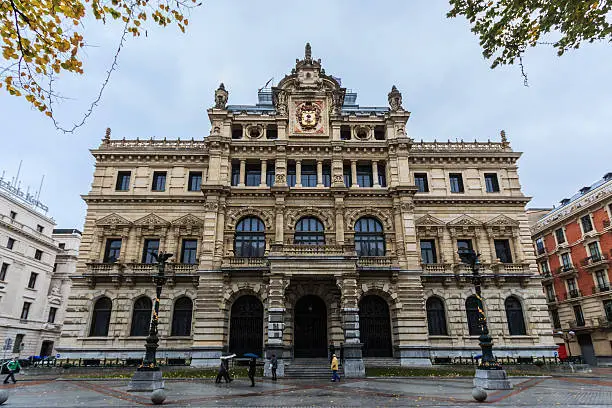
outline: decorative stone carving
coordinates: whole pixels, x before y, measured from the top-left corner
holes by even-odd
[[[428,214],[426,214],[415,221],[415,225],[418,226],[428,226],[445,227],[446,225],[447,224],[437,218],[432,216]]]
[[[228,92],[225,88],[223,83],[221,83],[218,88],[215,92],[215,108],[218,109],[225,109],[227,104],[228,98]]]
[[[275,183],[278,184],[284,184],[285,182],[285,174],[276,174],[275,179]]]
[[[463,226],[472,227],[481,227],[483,224],[479,221],[467,215],[463,214],[457,218],[447,224],[450,226],[457,227],[465,227]]]
[[[353,209],[346,212],[345,218],[345,222],[347,231],[353,231],[355,222],[360,218],[364,217],[371,216],[378,219],[382,223],[385,232],[389,232],[393,230],[393,221],[391,215],[387,209],[378,209],[371,207],[364,207],[366,208]]]
[[[394,84],[392,88],[391,92],[389,92],[388,97],[388,101],[390,108],[392,112],[401,111],[403,111],[402,102],[402,95],[398,90]]]
[[[488,227],[502,226],[517,227],[519,226],[519,222],[506,216],[507,215],[500,215],[486,222],[485,225]]]
[[[287,228],[293,230],[297,221],[301,218],[307,216],[312,216],[318,218],[324,225],[325,231],[329,232],[335,229],[334,228],[333,216],[331,210],[325,209],[320,209],[313,207],[309,206],[309,207],[298,208],[294,208],[287,211]]]
[[[235,230],[237,223],[243,218],[249,216],[254,216],[260,219],[264,222],[265,227],[267,232],[272,232],[274,227],[273,224],[273,215],[271,210],[263,210],[256,208],[246,208],[233,208],[228,211],[226,219],[226,230]]]
[[[96,221],[96,226],[131,226],[133,223],[126,219],[115,213],[112,213]]]
[[[287,93],[284,89],[273,88],[273,103],[278,115],[287,115],[288,108],[287,107]]]
[[[207,202],[205,205],[205,209],[208,211],[216,211],[219,207],[218,203],[214,202]]]
[[[151,213],[139,219],[134,222],[134,225],[143,226],[155,227],[158,226],[160,227],[169,225],[169,222],[160,217],[153,213]]]
[[[175,226],[181,226],[193,228],[200,228],[203,226],[204,222],[199,218],[191,214],[188,214],[172,221],[172,225]]]

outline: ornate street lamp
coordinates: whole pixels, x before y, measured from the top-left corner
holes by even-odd
[[[511,389],[512,387],[505,372],[494,357],[492,350],[493,346],[493,342],[489,332],[486,317],[484,312],[483,301],[481,291],[481,277],[479,273],[480,264],[479,259],[480,254],[477,254],[473,249],[465,248],[458,249],[458,254],[462,262],[470,266],[472,273],[472,281],[474,285],[476,294],[477,306],[479,315],[478,320],[481,331],[479,338],[479,342],[482,352],[482,357],[479,364],[474,381],[474,385],[489,389]]]
[[[163,387],[162,373],[157,365],[156,356],[156,351],[159,345],[158,328],[158,319],[160,299],[163,285],[166,283],[165,269],[167,260],[174,255],[170,253],[159,252],[158,254],[154,253],[151,254],[157,262],[158,273],[152,277],[156,285],[156,295],[149,333],[146,339],[145,347],[146,351],[143,362],[138,368],[130,384],[130,389],[134,391],[151,391]]]

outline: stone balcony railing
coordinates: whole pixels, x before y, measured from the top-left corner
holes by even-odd
[[[266,257],[242,257],[228,256],[223,258],[223,268],[267,268],[269,264]]]
[[[424,152],[432,151],[433,152],[442,152],[446,151],[455,152],[463,152],[461,151],[470,152],[500,152],[505,151],[510,152],[512,151],[508,144],[503,142],[490,142],[492,141],[484,142],[466,142],[462,140],[458,142],[453,142],[449,141],[445,142],[436,141],[432,142],[416,141],[412,144],[411,149],[415,151]]]
[[[557,270],[557,274],[555,275],[561,278],[566,278],[574,276],[578,273],[577,272],[576,268],[572,265],[563,265],[565,266],[560,266]]]
[[[421,266],[422,268],[424,273],[431,274],[442,274],[449,273],[449,266],[451,265],[444,263],[422,263]]]
[[[593,294],[604,293],[609,292],[611,289],[610,285],[607,283],[605,284],[598,284],[594,286],[593,287],[592,292]]]
[[[397,261],[396,257],[388,256],[367,256],[363,257],[359,257],[357,261],[357,266],[360,268],[386,268],[397,267]]]
[[[126,276],[131,275],[148,276],[157,274],[158,270],[156,264],[138,263],[118,263],[120,262],[110,263],[93,262],[87,264],[87,274],[98,276],[122,275]],[[186,274],[193,274],[196,272],[198,265],[194,264],[168,263],[165,270],[165,275]]]
[[[270,256],[320,256],[324,257],[329,256],[347,256],[352,257],[356,256],[354,245],[310,245],[288,244],[272,244],[270,248]]]
[[[587,270],[593,270],[608,264],[609,260],[608,256],[601,254],[596,254],[582,259],[580,263],[583,268]]]
[[[137,138],[134,140],[113,140],[107,139],[100,145],[100,149],[104,150],[117,149],[132,149],[155,150],[179,150],[198,149],[202,150],[206,149],[206,141],[184,140],[177,139],[173,140],[168,140],[165,138],[160,140],[148,139],[141,140]]]
[[[608,328],[612,327],[612,316],[607,316],[609,317],[604,316],[602,317],[598,317],[597,319],[598,327],[604,328]]]

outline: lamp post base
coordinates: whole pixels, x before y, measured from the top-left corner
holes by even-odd
[[[489,390],[508,390],[513,388],[513,387],[508,378],[505,370],[490,370],[476,369],[475,378],[474,376],[473,384],[474,386]]]
[[[156,369],[148,369],[144,370],[138,369],[134,374],[130,382],[129,387],[129,391],[152,391],[157,389],[164,388],[164,383],[161,370],[158,368]]]

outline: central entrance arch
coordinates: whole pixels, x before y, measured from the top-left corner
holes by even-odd
[[[294,355],[296,358],[313,357],[327,357],[327,311],[325,303],[320,297],[313,295],[308,295],[301,298],[296,302],[294,324],[295,328],[294,333]]]
[[[240,355],[246,353],[253,353],[261,355],[263,347],[263,306],[260,300],[256,297],[252,295],[243,295],[234,302],[231,308],[229,346],[229,352]]]

